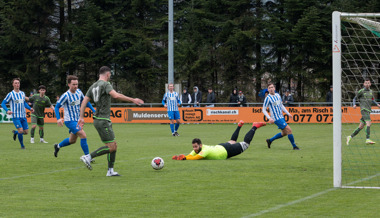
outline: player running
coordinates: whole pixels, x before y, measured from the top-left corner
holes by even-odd
[[[55,107],[55,112],[58,126],[62,127],[64,123],[69,130],[70,136],[69,138],[65,138],[62,142],[54,145],[54,156],[57,157],[59,150],[64,147],[72,144],[76,143],[77,138],[80,137],[80,144],[84,154],[89,154],[86,134],[84,130],[78,126],[78,120],[80,116],[80,106],[84,98],[84,96],[80,89],[78,89],[78,77],[70,74],[67,78],[67,82],[70,89],[62,95],[58,101]],[[60,106],[64,108],[64,119],[60,118],[59,110]],[[87,102],[84,105],[88,107],[95,113],[95,110],[89,102]]]
[[[273,83],[269,83],[267,88],[268,88],[269,93],[265,99],[264,101],[263,108],[262,110],[264,114],[269,120],[271,124],[275,123],[282,131],[271,138],[266,140],[268,148],[271,148],[271,144],[274,140],[282,138],[284,136],[288,135],[288,138],[291,143],[293,147],[293,150],[300,150],[300,148],[296,146],[292,132],[291,128],[290,127],[286,122],[284,118],[283,113],[284,112],[292,119],[293,117],[287,110],[283,105],[281,96],[277,93],[275,93],[275,87]],[[270,117],[267,111],[267,110],[268,106],[270,111],[271,116]]]
[[[12,119],[15,126],[17,130],[12,130],[13,136],[13,140],[16,140],[17,135],[19,140],[22,149],[26,149],[23,142],[23,135],[28,134],[28,125],[26,117],[26,112],[25,108],[29,110],[33,113],[34,109],[29,106],[26,102],[26,97],[24,92],[20,90],[20,79],[15,77],[12,81],[13,88],[14,88],[12,92],[8,93],[4,100],[3,100],[1,105],[8,115],[12,115]],[[11,108],[9,111],[6,105],[8,102]]]
[[[227,159],[240,154],[246,150],[249,146],[254,136],[256,130],[261,127],[267,124],[263,122],[253,123],[252,127],[246,134],[243,142],[236,143],[238,138],[241,127],[244,125],[244,121],[241,120],[238,124],[238,126],[232,135],[230,140],[228,142],[213,146],[203,145],[200,139],[196,138],[192,140],[193,151],[189,154],[185,156],[186,155],[180,154],[182,155],[176,155],[171,158],[174,160],[198,160],[203,159],[220,160]]]
[[[34,102],[33,107],[34,111],[31,115],[31,122],[32,126],[31,131],[31,136],[30,143],[35,143],[34,138],[35,131],[37,124],[39,127],[40,143],[49,143],[44,140],[44,125],[45,107],[50,107],[54,111],[54,107],[51,103],[50,98],[45,95],[46,91],[46,87],[44,85],[40,85],[38,88],[39,94],[36,94],[29,98],[29,101]]]
[[[162,101],[162,103],[167,110],[168,115],[170,122],[170,128],[173,136],[179,136],[178,132],[177,131],[179,127],[180,123],[180,115],[178,107],[181,103],[178,93],[173,90],[175,86],[171,83],[169,84],[168,85],[168,92],[164,94]],[[174,124],[174,120],[176,120],[176,124]]]
[[[107,154],[108,166],[108,170],[106,176],[120,176],[113,168],[116,157],[117,145],[112,127],[112,123],[110,119],[111,105],[111,97],[123,101],[128,101],[140,105],[144,103],[141,99],[128,97],[115,91],[112,86],[109,82],[111,75],[111,69],[106,66],[102,66],[99,71],[99,80],[92,85],[87,92],[84,98],[83,103],[80,109],[80,116],[78,124],[83,129],[84,121],[84,117],[85,105],[90,102],[91,98],[94,101],[97,108],[96,112],[94,116],[94,125],[101,139],[105,145],[99,148],[90,154],[84,155],[79,158],[86,166],[90,171],[92,168],[91,163],[91,159],[102,155]]]
[[[371,105],[374,104],[380,107],[380,105],[374,100],[373,91],[370,89],[371,83],[369,78],[366,78],[364,82],[364,88],[360,89],[356,95],[353,100],[353,108],[356,109],[356,102],[357,98],[359,100],[362,118],[360,119],[360,123],[359,125],[350,136],[347,136],[347,140],[346,143],[348,146],[350,142],[353,137],[355,137],[366,125],[366,144],[375,144],[375,142],[370,139],[370,134],[371,120],[370,116],[371,110]]]

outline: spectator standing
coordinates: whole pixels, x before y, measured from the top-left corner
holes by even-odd
[[[331,84],[330,89],[326,96],[326,102],[329,102],[329,105],[332,105],[333,99],[333,87]]]
[[[202,103],[202,93],[197,86],[194,86],[193,89],[194,92],[193,93],[191,96],[192,100],[192,105],[195,107],[200,107],[200,103]]]
[[[286,90],[285,94],[284,94],[282,99],[283,103],[283,105],[287,107],[291,105],[294,101],[293,96],[291,95],[289,90]]]
[[[206,102],[207,104],[208,102],[207,107],[214,107],[215,105],[214,106],[215,100],[215,94],[210,86],[208,89],[207,99]]]
[[[190,107],[190,105],[192,101],[191,95],[188,92],[187,88],[185,88],[183,89],[183,93],[180,97],[180,101],[182,102],[182,107]]]
[[[246,107],[246,98],[241,90],[240,92],[239,90],[238,100],[237,102],[239,107]]]
[[[232,92],[230,96],[229,106],[232,107],[236,107],[237,105],[236,103],[238,102],[238,98],[237,89],[235,88]]]

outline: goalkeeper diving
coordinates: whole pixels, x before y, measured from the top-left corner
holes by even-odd
[[[261,127],[267,124],[263,122],[259,122],[253,123],[252,127],[246,134],[243,142],[236,142],[238,138],[241,127],[244,125],[244,121],[241,120],[238,124],[238,126],[232,135],[230,140],[225,143],[221,143],[217,145],[213,146],[206,145],[202,144],[201,140],[197,138],[193,139],[192,142],[193,151],[189,154],[185,156],[184,154],[172,156],[172,160],[198,160],[205,159],[216,160],[220,160],[227,159],[240,154],[246,150],[249,146],[254,136],[256,130]]]

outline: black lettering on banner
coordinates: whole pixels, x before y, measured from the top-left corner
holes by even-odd
[[[309,123],[312,116],[311,114],[307,114],[306,116],[308,117],[308,121]]]
[[[316,117],[317,122],[321,122],[322,120],[322,115],[320,114],[319,113]]]
[[[289,119],[289,116],[286,114],[285,116],[284,114],[284,118],[287,123]]]
[[[299,117],[298,114],[295,114],[293,117],[294,122],[298,122],[299,121]]]
[[[301,124],[304,120],[305,116],[304,114],[300,114],[301,118]]]
[[[116,117],[121,118],[122,117],[121,110],[117,110],[115,113]]]
[[[264,115],[264,121],[267,122],[270,120]]]
[[[327,120],[329,116],[329,114],[324,114],[323,116],[325,117],[324,122],[327,122]]]

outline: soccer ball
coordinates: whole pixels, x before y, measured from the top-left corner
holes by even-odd
[[[162,169],[164,166],[164,161],[163,159],[159,157],[155,157],[151,162],[151,165],[153,169],[158,170]]]

